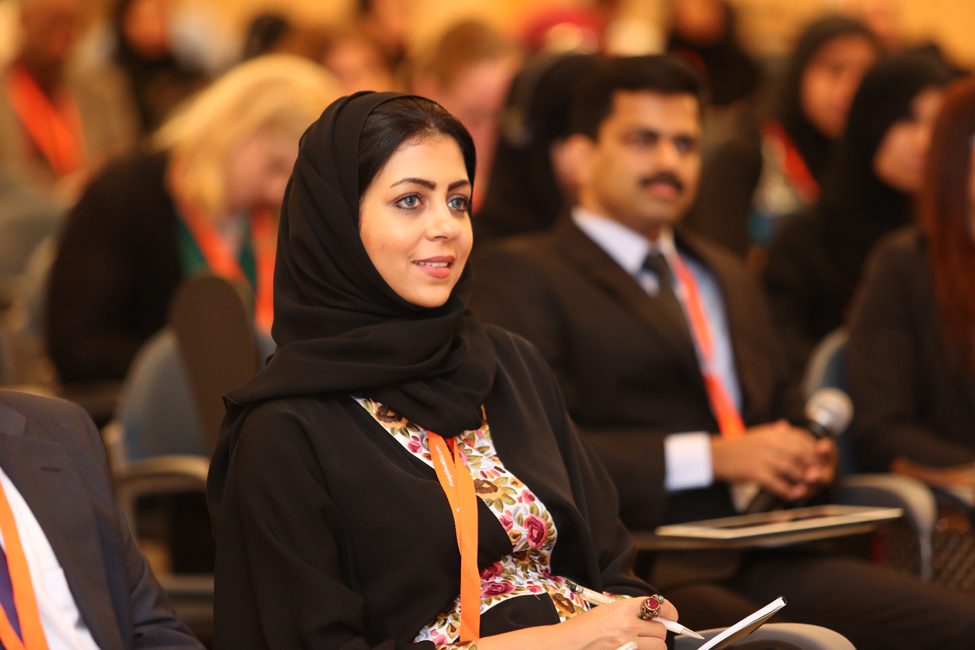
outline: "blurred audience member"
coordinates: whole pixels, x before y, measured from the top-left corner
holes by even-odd
[[[876,39],[862,23],[844,17],[827,17],[812,24],[800,38],[789,63],[776,117],[762,125],[762,172],[753,202],[754,207],[748,228],[753,240],[766,245],[776,227],[775,219],[789,216],[816,200],[832,157],[834,144],[844,132],[851,103],[864,75],[876,61],[880,52]]]
[[[569,54],[565,55],[539,55],[525,66],[514,80],[502,115],[500,135],[483,206],[473,219],[476,246],[490,239],[546,230],[566,211],[575,194],[570,161],[566,159],[567,152],[563,146],[570,133],[569,118],[571,102],[579,81],[596,62],[596,58],[588,55]]]
[[[274,258],[275,218],[296,158],[300,134],[338,94],[337,85],[321,67],[295,57],[276,55],[253,59],[227,74],[166,123],[156,137],[157,152],[115,162],[94,180],[68,218],[50,282],[47,329],[51,356],[64,382],[123,378],[135,353],[150,335],[163,326],[170,297],[183,278],[209,271],[246,283],[255,290],[256,321],[269,328],[272,308],[270,289]]]
[[[386,67],[396,71],[404,61],[409,43],[410,14],[412,6],[411,0],[356,0],[358,26],[370,41],[378,45],[386,61]]]
[[[872,256],[852,319],[847,355],[850,390],[857,407],[852,433],[857,461],[864,470],[887,472],[897,458],[939,468],[975,462],[975,437],[971,434],[975,415],[975,185],[975,82],[970,78],[950,88],[932,134],[918,204],[920,228],[913,227],[888,239]]]
[[[605,17],[600,15],[594,8],[586,5],[568,6],[563,5],[547,8],[531,17],[524,31],[522,40],[527,49],[533,53],[548,53],[553,54],[573,52],[584,54],[594,54],[603,50],[604,45]]]
[[[578,200],[571,214],[548,232],[511,239],[482,249],[475,258],[475,285],[471,307],[478,315],[534,342],[559,380],[567,410],[614,480],[620,496],[620,518],[631,529],[653,530],[660,525],[733,515],[752,499],[741,483],[754,480],[786,502],[811,498],[833,482],[836,458],[833,440],[817,440],[778,417],[801,417],[801,407],[786,375],[776,334],[758,283],[731,254],[680,229],[679,221],[694,200],[700,166],[701,83],[693,65],[675,56],[606,60],[590,71],[580,85],[568,147],[579,149]],[[659,552],[652,559],[651,582],[681,610],[681,620],[691,627],[716,627],[733,622],[779,594],[789,599],[789,620],[823,625],[846,635],[857,648],[974,647],[975,599],[850,558],[795,547],[778,551],[716,552],[689,571],[686,557]],[[911,621],[898,611],[905,597],[912,600]]]
[[[72,70],[69,65],[83,27],[83,8],[79,0],[24,0],[21,5],[22,43],[18,56],[3,74],[3,86],[0,95],[0,168],[6,174],[15,174],[55,194],[66,204],[74,201],[88,174],[103,160],[126,149],[134,142],[135,128],[131,105],[122,80],[109,74],[83,75]]]
[[[253,18],[246,33],[241,59],[246,60],[265,54],[275,53],[279,44],[284,40],[292,29],[291,25],[285,17],[276,13],[268,12],[259,14]]]
[[[118,0],[113,16],[116,41],[115,61],[125,74],[137,105],[142,134],[150,134],[161,124],[178,103],[205,85],[207,81],[202,72],[190,68],[176,57],[171,50],[171,0]]]
[[[492,162],[498,137],[499,120],[513,78],[520,62],[520,55],[513,41],[487,23],[476,20],[466,20],[453,25],[441,38],[425,61],[421,61],[413,83],[414,92],[437,102],[461,121],[470,133],[475,143],[480,173],[474,195],[474,211],[478,210],[490,181],[488,171],[492,169]]]
[[[395,76],[395,71],[379,44],[363,32],[350,31],[337,33],[327,38],[318,61],[336,77],[341,86],[342,94],[349,95],[359,91],[370,90],[379,92],[396,90],[398,85]]]
[[[879,44],[861,22],[841,17],[826,17],[810,25],[800,37],[787,66],[774,116],[760,124],[760,133],[755,138],[742,134],[708,156],[703,173],[701,197],[687,225],[695,231],[717,241],[744,257],[753,254],[749,265],[758,270],[764,266],[762,251],[784,217],[788,217],[815,201],[833,153],[834,141],[842,134],[850,104],[863,76],[879,56]]]
[[[726,106],[740,100],[750,99],[760,80],[760,71],[756,63],[740,44],[735,29],[735,13],[726,0],[671,0],[672,26],[667,45],[668,51],[689,59],[705,71],[710,81],[711,104],[715,106]]]
[[[898,55],[880,62],[867,74],[853,102],[846,130],[839,144],[838,155],[821,198],[813,208],[786,223],[771,245],[765,278],[775,318],[785,336],[795,371],[801,373],[816,342],[844,323],[847,308],[861,277],[863,265],[871,249],[883,236],[912,221],[914,195],[920,187],[931,130],[942,102],[942,88],[950,80],[950,72],[934,59],[918,55]]]

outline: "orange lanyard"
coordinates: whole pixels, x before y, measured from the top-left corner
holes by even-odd
[[[273,320],[273,282],[276,241],[276,231],[267,210],[257,210],[251,214],[250,230],[256,261],[255,322],[263,331],[270,331]],[[232,281],[248,283],[239,261],[232,253],[224,240],[218,233],[216,229],[199,211],[184,203],[180,206],[182,215],[208,266],[213,273]]]
[[[8,72],[6,88],[11,105],[30,139],[58,177],[71,173],[81,167],[84,155],[83,139],[77,107],[69,95],[62,99],[61,107],[56,107],[22,65],[13,65]]]
[[[816,201],[820,192],[819,184],[812,175],[792,139],[781,124],[774,120],[767,120],[762,126],[762,134],[775,143],[776,153],[783,171],[795,189],[800,198],[806,203],[810,204]]]
[[[713,339],[694,276],[678,253],[666,257],[674,270],[677,280],[682,289],[681,294],[689,319],[698,350],[703,360],[702,373],[712,410],[718,423],[721,434],[725,439],[737,439],[744,435],[745,427],[739,411],[715,369]]]
[[[0,642],[6,650],[47,650],[48,646],[42,626],[27,562],[12,510],[1,485],[0,487],[0,526],[5,544],[7,560],[13,591],[14,603],[17,613],[23,638],[18,637],[10,622],[4,609],[0,606]]]
[[[479,640],[481,593],[480,576],[477,565],[478,543],[478,524],[477,503],[472,476],[463,459],[454,438],[445,441],[440,435],[427,431],[432,460],[438,479],[451,507],[461,559],[460,620],[459,643]]]

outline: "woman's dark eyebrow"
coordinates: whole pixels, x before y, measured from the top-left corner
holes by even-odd
[[[428,180],[412,177],[407,177],[393,184],[393,187],[403,184],[415,183],[432,190],[436,190],[436,183]],[[470,185],[469,180],[465,179],[456,181],[450,184],[447,189],[448,192],[466,185]]]
[[[436,190],[436,184],[431,181],[423,179],[411,177],[407,177],[393,184],[394,187],[403,184],[415,183],[425,187],[431,190]]]

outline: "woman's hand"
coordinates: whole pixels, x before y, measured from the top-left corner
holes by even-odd
[[[642,620],[639,616],[645,597],[638,597],[619,600],[611,604],[598,606],[567,621],[560,626],[568,635],[568,642],[564,647],[571,647],[583,650],[616,650],[630,641],[635,642],[639,650],[661,650],[665,648],[666,629],[660,623]],[[660,607],[660,617],[677,621],[678,613],[675,607],[668,601],[664,600]]]
[[[645,597],[624,598],[611,604],[598,606],[560,624],[528,628],[495,636],[481,638],[477,643],[478,650],[617,650],[628,642],[634,642],[639,650],[665,650],[666,629],[659,623],[640,619],[639,614]],[[660,607],[660,617],[676,621],[678,617],[677,609],[665,599]]]

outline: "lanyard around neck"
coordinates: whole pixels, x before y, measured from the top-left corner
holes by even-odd
[[[13,65],[7,73],[6,91],[12,106],[27,135],[59,178],[80,168],[84,157],[84,148],[78,109],[70,95],[63,98],[59,107],[54,104],[22,65]]]
[[[767,120],[762,126],[762,134],[774,143],[776,155],[783,172],[790,182],[803,202],[810,204],[815,202],[820,192],[819,184],[813,176],[792,138],[781,124],[774,120]]]
[[[13,592],[14,602],[23,638],[19,637],[10,622],[5,610],[0,606],[0,642],[5,650],[47,650],[48,646],[41,622],[29,569],[13,513],[1,484],[0,485],[0,525],[6,549],[6,554]]]
[[[270,331],[273,320],[273,279],[275,259],[276,231],[267,210],[255,210],[250,216],[250,235],[256,260],[255,313],[255,323],[264,331]],[[184,201],[180,206],[180,212],[211,272],[231,281],[249,283],[238,258],[231,252],[230,248],[212,223],[203,216],[200,211]]]
[[[698,351],[702,359],[702,374],[710,403],[722,436],[727,439],[736,439],[745,435],[745,427],[740,413],[716,369],[713,338],[695,278],[677,251],[667,256],[681,289],[679,293],[684,303]]]
[[[427,431],[432,460],[438,479],[451,507],[461,560],[460,603],[460,629],[459,642],[475,641],[480,638],[480,611],[481,599],[480,576],[477,565],[478,545],[478,525],[477,502],[472,477],[454,437],[446,441],[440,435]]]

